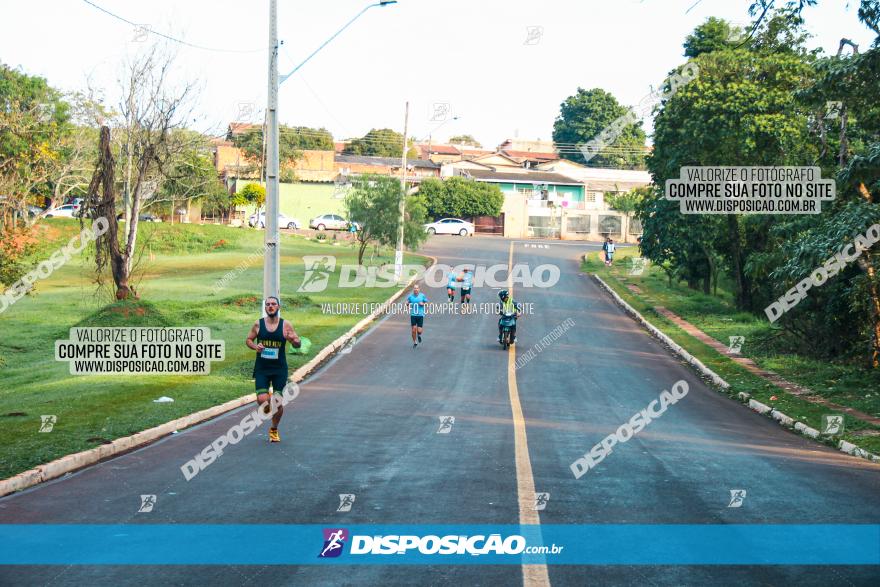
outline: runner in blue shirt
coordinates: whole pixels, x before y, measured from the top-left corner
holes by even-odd
[[[465,267],[463,271],[461,291],[461,303],[470,303],[471,295],[471,290],[473,282],[473,274],[469,268]]]
[[[407,301],[410,308],[411,332],[413,343],[413,348],[416,348],[422,341],[423,326],[426,304],[428,300],[424,294],[420,292],[420,287],[417,283],[413,288],[413,292],[408,296]]]
[[[447,287],[447,293],[449,302],[454,302],[455,293],[455,289],[458,287],[457,282],[462,280],[454,270],[451,270],[448,276]]]

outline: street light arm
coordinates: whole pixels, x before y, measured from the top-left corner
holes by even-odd
[[[396,3],[396,0],[394,1],[384,1],[368,5],[357,14],[335,33],[326,40],[303,61],[287,74],[279,77],[279,86],[301,68],[326,46],[367,11],[373,7],[382,6]]]

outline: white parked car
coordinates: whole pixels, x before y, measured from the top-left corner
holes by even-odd
[[[326,229],[335,230],[347,230],[351,224],[346,219],[339,215],[335,214],[324,214],[310,220],[309,227],[321,231]]]
[[[279,228],[296,229],[301,228],[301,224],[298,219],[286,217],[283,213],[279,213],[278,218],[278,224]],[[261,212],[258,219],[257,214],[250,216],[249,221],[248,220],[250,226],[254,227],[265,228],[266,212]]]
[[[425,229],[428,234],[456,234],[462,236],[471,236],[475,233],[475,228],[474,224],[457,218],[445,218],[429,224],[425,224]]]
[[[45,218],[59,217],[74,218],[79,216],[80,205],[76,204],[66,204],[50,210],[45,214]]]

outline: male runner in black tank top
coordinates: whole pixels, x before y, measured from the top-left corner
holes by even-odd
[[[288,375],[285,348],[285,343],[289,341],[294,348],[300,348],[301,342],[290,323],[277,316],[281,304],[276,297],[268,297],[265,302],[266,318],[259,319],[252,327],[246,340],[247,346],[257,352],[253,373],[258,403],[268,414],[270,410],[270,384],[274,393],[280,396],[287,383]],[[272,426],[269,431],[269,442],[281,442],[277,428],[283,414],[283,406],[278,402],[277,411],[272,418]]]

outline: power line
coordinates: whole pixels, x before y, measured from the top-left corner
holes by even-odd
[[[334,142],[342,142],[337,140],[329,131],[325,134],[317,130],[307,128],[303,130],[287,127],[282,127],[279,131],[281,135],[296,136],[307,138],[326,138],[328,133]],[[650,152],[650,147],[626,146],[617,147],[610,146],[601,149],[602,153],[614,154],[623,153],[641,154]],[[558,153],[567,152],[580,152],[580,148],[584,144],[574,143],[555,143],[555,147],[554,151]],[[384,139],[377,137],[369,137],[365,136],[355,139],[361,142],[370,144],[388,142]],[[252,127],[238,134],[256,134],[262,132],[261,127],[258,123],[247,123],[253,125]],[[516,151],[518,149],[505,149]],[[444,143],[436,143],[439,145]]]
[[[268,49],[239,50],[209,47],[195,44],[189,42],[148,28],[145,31],[174,42],[196,49],[215,52],[232,53],[254,53],[266,51]],[[112,12],[100,6],[89,0],[82,0],[87,4],[117,20],[128,24],[134,27],[141,27],[142,23],[136,23]]]

